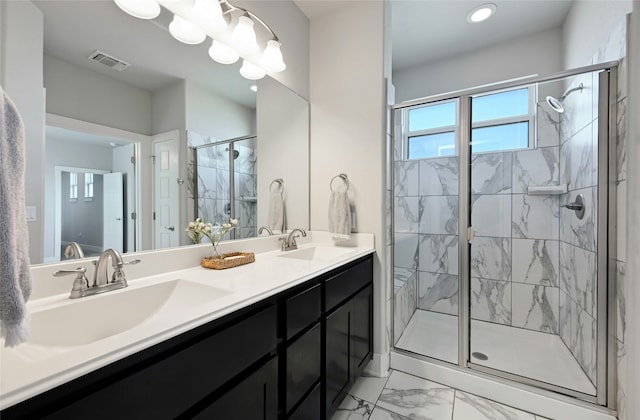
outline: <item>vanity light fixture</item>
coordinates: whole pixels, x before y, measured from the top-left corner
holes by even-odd
[[[267,72],[272,73],[283,72],[286,68],[281,49],[281,44],[274,32],[268,25],[254,14],[246,9],[232,5],[229,0],[193,0],[193,2],[186,2],[171,0],[114,0],[117,6],[130,15],[144,19],[152,19],[160,15],[161,5],[175,15],[169,26],[169,31],[174,38],[183,43],[193,45],[202,43],[208,36],[213,40],[208,52],[210,57],[215,61],[222,64],[233,64],[242,56],[243,62],[239,73],[247,79],[256,80],[265,76]],[[263,51],[258,41],[255,23],[266,41]]]
[[[467,17],[467,21],[471,23],[476,23],[484,21],[491,17],[495,12],[497,8],[496,4],[491,3],[487,3],[479,6],[475,8],[469,13]]]

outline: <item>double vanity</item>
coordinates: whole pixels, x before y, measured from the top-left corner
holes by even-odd
[[[28,305],[31,316],[31,339],[19,347],[1,350],[0,403],[2,420],[17,418],[88,418],[317,419],[330,418],[372,356],[373,234],[354,234],[350,242],[337,247],[325,232],[312,232],[298,242],[298,250],[281,251],[276,236],[224,243],[235,250],[256,252],[255,263],[224,270],[209,270],[198,266],[199,259],[210,251],[210,244],[137,254],[125,258],[142,260],[140,264],[125,267],[129,287],[79,299],[68,299],[72,278],[46,278],[55,267],[34,268],[34,298]],[[62,269],[79,268],[67,262]]]

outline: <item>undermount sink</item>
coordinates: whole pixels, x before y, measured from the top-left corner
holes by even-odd
[[[28,343],[52,346],[75,346],[87,344],[127,331],[150,319],[168,314],[174,314],[223,297],[232,293],[226,290],[185,280],[179,279],[142,287],[128,288],[115,292],[110,292],[93,297],[74,300],[57,307],[31,313],[31,334]]]
[[[291,251],[284,251],[279,257],[303,260],[311,261],[312,260],[329,260],[340,256],[351,251],[350,248],[343,247],[321,246],[315,246]]]

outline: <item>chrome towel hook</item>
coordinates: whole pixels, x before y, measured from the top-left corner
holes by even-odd
[[[340,173],[332,178],[330,181],[329,187],[332,192],[336,192],[333,187],[333,181],[337,179],[335,178],[341,178],[344,182],[346,186],[345,192],[348,191],[349,187],[349,181],[346,173]]]
[[[270,192],[274,192],[273,188],[274,184],[276,184],[280,186],[280,190],[282,191],[284,187],[283,185],[283,181],[284,182],[282,178],[277,178],[272,181],[269,188],[270,190]]]

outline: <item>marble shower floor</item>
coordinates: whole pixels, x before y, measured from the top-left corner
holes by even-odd
[[[595,388],[559,336],[508,326],[473,320],[471,324],[471,352],[480,352],[488,356],[488,360],[484,361],[471,357],[474,363],[586,393],[595,396]],[[452,363],[457,363],[458,329],[458,317],[427,311],[417,310],[410,321],[399,340],[396,347],[416,353]]]
[[[391,371],[389,378],[362,377],[356,382],[331,420],[405,420],[418,419],[441,420],[543,420],[547,418],[513,408],[481,397],[398,371]]]

